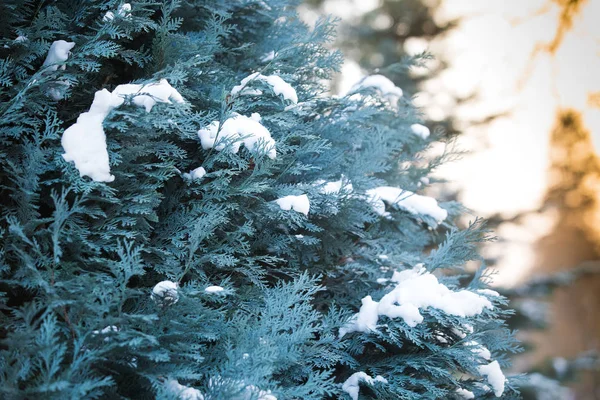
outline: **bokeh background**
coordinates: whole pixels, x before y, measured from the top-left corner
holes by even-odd
[[[459,199],[473,214],[487,218],[499,239],[481,247],[488,263],[497,269],[493,284],[512,299],[518,314],[510,321],[524,342],[525,351],[514,359],[513,372],[529,372],[522,385],[526,399],[600,399],[600,366],[597,355],[600,348],[600,155],[600,0],[305,0],[299,8],[308,25],[327,14],[339,18],[337,47],[342,49],[346,62],[331,87],[332,94],[343,94],[364,75],[380,72],[396,82],[421,109],[426,123],[443,140],[431,149],[432,154],[449,147],[466,152],[459,159],[438,169],[429,190],[442,199]],[[415,67],[403,67],[410,60],[418,62]]]

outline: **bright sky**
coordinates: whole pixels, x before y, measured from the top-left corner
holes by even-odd
[[[513,0],[491,1],[445,0],[436,17],[441,21],[461,17],[461,24],[445,38],[430,44],[432,53],[444,54],[452,66],[438,78],[427,83],[425,91],[431,93],[451,93],[465,96],[475,91],[479,94],[476,99],[451,110],[424,98],[421,104],[434,116],[444,117],[450,110],[462,121],[477,120],[496,113],[510,112],[487,125],[468,127],[460,140],[460,147],[474,152],[462,161],[445,166],[439,173],[460,188],[462,201],[479,215],[488,216],[497,213],[510,217],[520,212],[536,210],[541,204],[547,185],[548,139],[558,108],[572,107],[581,111],[586,125],[593,133],[596,149],[600,149],[600,109],[588,105],[588,94],[600,91],[600,25],[597,19],[600,14],[600,1],[588,0],[574,20],[574,28],[565,34],[561,45],[553,56],[545,51],[535,52],[536,46],[551,43],[557,30],[560,9],[556,3],[548,0]],[[555,215],[530,215],[522,226],[506,222],[496,233],[507,240],[487,249],[489,255],[502,255],[497,283],[513,284],[528,274],[534,258],[530,245],[552,229]]]

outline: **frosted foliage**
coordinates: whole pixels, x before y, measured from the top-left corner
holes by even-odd
[[[412,125],[411,126],[411,131],[416,135],[422,138],[422,139],[426,139],[430,136],[430,132],[429,128],[421,124],[414,124]]]
[[[298,196],[291,195],[280,198],[275,201],[279,206],[282,210],[293,210],[297,212],[301,213],[307,216],[309,212],[310,208],[310,202],[307,195],[303,194]]]
[[[486,308],[490,309],[494,307],[488,299],[467,290],[453,291],[438,281],[436,277],[430,273],[425,271],[423,267],[418,267],[413,269],[395,273],[390,281],[398,283],[396,287],[378,302],[372,300],[370,296],[366,296],[362,301],[363,305],[359,311],[348,324],[340,329],[339,333],[340,337],[352,332],[367,332],[375,330],[379,316],[386,316],[391,319],[402,318],[408,326],[415,327],[424,320],[419,310],[430,307],[438,309],[448,314],[463,317],[470,317],[480,314]]]
[[[379,375],[374,378],[364,372],[356,372],[349,377],[342,385],[342,390],[349,394],[353,400],[358,400],[360,387],[360,382],[362,381],[372,386],[375,382],[388,383],[386,379]]]
[[[68,42],[64,40],[59,40],[53,42],[49,50],[45,60],[42,67],[48,67],[50,70],[55,71],[60,67],[63,70],[65,70],[65,65],[57,65],[67,61],[70,54],[70,50],[75,46],[75,42]]]
[[[478,370],[481,375],[486,377],[488,382],[492,388],[496,397],[501,397],[504,391],[505,383],[505,377],[499,365],[498,361],[494,361],[488,364],[479,366]]]
[[[175,379],[172,379],[166,382],[166,386],[171,393],[178,396],[182,400],[204,400],[204,397],[200,391],[194,388],[189,387],[182,385]]]
[[[61,142],[64,150],[63,158],[67,161],[73,161],[81,176],[88,176],[95,181],[104,182],[112,182],[115,178],[110,173],[109,159],[103,122],[110,112],[124,103],[126,96],[133,96],[133,104],[144,107],[146,111],[150,112],[156,103],[184,103],[184,98],[164,79],[156,83],[144,85],[134,84],[118,85],[112,93],[105,89],[96,92],[89,110],[79,116],[76,123],[67,128],[63,134]]]
[[[413,214],[417,214],[430,216],[438,223],[443,222],[447,217],[447,211],[440,207],[435,199],[427,196],[420,195],[395,187],[384,186],[368,190],[367,195],[374,211],[378,214],[384,216],[389,215],[386,211],[384,202],[395,205]]]
[[[234,153],[238,153],[242,143],[245,145],[248,150],[254,153],[264,150],[270,159],[276,159],[276,143],[272,138],[270,132],[260,122],[260,115],[255,113],[248,117],[235,113],[229,118],[219,127],[219,121],[214,121],[206,127],[198,131],[198,135],[204,150],[213,148],[219,152],[227,148]]]
[[[355,92],[363,89],[370,88],[377,90],[382,96],[390,101],[396,101],[403,96],[403,92],[401,88],[397,87],[391,80],[384,76],[376,74],[377,75],[371,75],[364,78],[359,82],[352,87],[350,92]]]
[[[292,104],[297,104],[298,100],[297,94],[294,88],[280,77],[275,75],[266,76],[256,72],[243,79],[240,84],[234,87],[231,91],[231,95],[261,95],[262,91],[256,89],[252,89],[247,87],[252,81],[262,81],[269,85],[277,96],[281,95],[285,100],[289,100]]]

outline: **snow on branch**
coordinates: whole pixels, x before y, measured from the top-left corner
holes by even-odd
[[[156,103],[183,103],[185,99],[163,78],[157,83],[152,83],[144,85],[138,84],[125,84],[117,86],[113,92],[103,89],[96,92],[89,110],[79,116],[76,123],[67,128],[63,134],[61,142],[65,152],[62,157],[67,161],[73,161],[81,176],[88,176],[95,181],[104,182],[112,182],[115,178],[110,173],[109,159],[103,123],[104,120],[112,110],[122,105],[127,97],[132,97],[132,103],[145,108],[146,112],[150,112]]]
[[[198,135],[204,150],[213,148],[218,151],[223,151],[229,144],[229,149],[234,153],[238,152],[242,143],[245,145],[248,150],[254,153],[264,150],[270,159],[276,159],[276,143],[272,138],[269,130],[260,123],[260,115],[255,113],[248,117],[233,112],[233,116],[229,118],[219,127],[219,121],[214,121],[206,127],[198,131]]]
[[[392,102],[395,102],[403,96],[403,92],[401,88],[397,87],[390,79],[382,75],[377,74],[365,77],[351,88],[350,93],[354,93],[369,88],[378,91],[383,97]]]
[[[466,290],[453,291],[438,281],[439,280],[420,265],[413,269],[395,272],[390,281],[398,283],[393,290],[385,295],[379,302],[375,301],[369,295],[362,299],[362,306],[359,311],[350,322],[339,330],[340,337],[352,332],[368,332],[377,330],[377,323],[380,316],[386,316],[391,319],[402,318],[408,326],[415,327],[424,320],[419,310],[430,307],[438,309],[448,314],[463,317],[470,317],[482,313],[484,309],[492,309],[493,305],[487,298]]]
[[[381,216],[387,216],[390,214],[385,211],[385,203],[396,206],[405,210],[412,214],[418,214],[432,217],[438,224],[444,221],[447,217],[447,211],[440,207],[435,199],[429,197],[416,194],[396,187],[382,186],[367,191],[367,196],[371,204],[374,211]]]
[[[349,394],[353,400],[358,400],[360,387],[360,381],[364,382],[372,386],[375,382],[388,383],[386,379],[379,375],[374,378],[364,372],[360,371],[353,374],[344,382],[342,386],[342,390]]]
[[[248,76],[241,81],[240,85],[235,86],[231,91],[231,95],[262,95],[262,91],[257,89],[252,89],[247,86],[254,81],[261,81],[269,85],[277,96],[281,95],[285,100],[289,100],[292,104],[297,104],[298,100],[297,94],[294,88],[280,77],[276,75],[265,76],[257,72]]]
[[[59,65],[67,61],[70,54],[70,50],[75,46],[75,42],[68,42],[64,40],[59,40],[53,42],[49,49],[45,60],[42,67],[47,67],[53,71],[57,71],[59,67],[63,70],[66,69],[65,65]]]
[[[310,208],[310,202],[308,196],[305,194],[297,196],[291,195],[280,198],[275,201],[282,210],[293,210],[308,216]]]

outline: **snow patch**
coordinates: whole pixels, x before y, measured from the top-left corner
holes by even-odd
[[[238,153],[242,142],[250,152],[256,153],[263,148],[267,155],[271,159],[276,159],[276,143],[272,138],[270,132],[260,122],[260,115],[255,113],[248,117],[233,112],[233,115],[224,122],[219,129],[219,121],[214,121],[208,126],[198,131],[198,135],[202,146],[205,150],[213,148],[218,151],[222,151],[227,147],[234,153]]]
[[[403,92],[401,88],[397,87],[391,80],[384,76],[376,74],[365,77],[351,88],[350,93],[356,92],[368,88],[372,88],[376,90],[382,94],[385,98],[392,102],[396,101],[403,96]]]
[[[264,54],[265,55],[261,58],[261,62],[266,63],[271,61],[275,58],[276,54],[273,50],[269,52]]]
[[[130,4],[128,3],[124,3],[118,8],[117,12],[117,16],[121,18],[130,18],[131,16],[131,12],[132,8]],[[111,11],[107,11],[103,18],[104,23],[105,22],[109,22],[115,19],[115,14]]]
[[[225,290],[223,289],[225,288],[218,286],[210,286],[206,288],[203,290],[207,293],[219,293]]]
[[[64,40],[59,40],[53,42],[49,49],[45,60],[42,67],[48,67],[49,70],[53,71],[57,71],[60,66],[61,71],[66,69],[66,65],[58,65],[67,61],[70,54],[70,50],[75,46],[75,42],[68,42]]]
[[[189,387],[181,384],[175,379],[170,379],[172,380],[167,381],[165,385],[172,394],[178,395],[179,399],[184,400],[204,400],[204,397],[200,391],[194,388]]]
[[[411,131],[416,135],[422,138],[422,139],[426,139],[430,136],[430,132],[429,128],[421,124],[414,124],[412,125],[411,126]]]
[[[358,400],[359,395],[360,385],[359,387],[361,381],[365,382],[370,385],[372,385],[376,382],[389,383],[386,379],[379,375],[374,378],[364,372],[360,371],[353,374],[344,382],[342,386],[342,390],[349,394],[353,400]]]
[[[383,296],[379,302],[373,301],[370,295],[362,299],[362,305],[359,311],[350,322],[339,330],[339,338],[350,332],[367,332],[376,330],[377,323],[379,316],[386,316],[391,319],[401,317],[409,327],[414,327],[424,320],[419,310],[430,307],[438,309],[448,314],[463,317],[470,317],[480,314],[486,308],[490,309],[494,307],[488,299],[467,290],[453,291],[439,282],[435,276],[427,271],[421,265],[413,269],[400,272],[395,271],[390,281],[398,283],[396,287],[390,292]]]
[[[199,167],[187,173],[183,173],[183,177],[190,180],[200,179],[203,178],[206,174],[206,170],[202,167]]]
[[[310,204],[308,196],[305,194],[297,196],[290,195],[280,198],[275,201],[279,206],[282,210],[293,210],[308,216],[310,208]]]
[[[262,91],[255,89],[248,88],[247,85],[253,81],[260,81],[264,82],[271,87],[273,91],[277,96],[281,95],[286,100],[290,100],[293,104],[297,104],[298,100],[297,94],[294,88],[280,77],[276,75],[265,76],[257,72],[248,76],[241,81],[240,85],[235,86],[231,91],[231,95],[262,95]]]
[[[488,364],[479,366],[478,371],[481,375],[487,377],[487,381],[491,386],[493,390],[496,397],[501,397],[504,391],[505,383],[505,377],[499,365],[498,361],[494,361]]]
[[[463,388],[457,388],[455,392],[460,396],[463,398],[468,400],[473,399],[475,398],[474,393],[470,391]]]
[[[76,123],[67,128],[63,134],[61,142],[65,152],[62,157],[67,161],[73,161],[81,176],[88,176],[95,181],[104,182],[112,182],[115,178],[110,173],[109,158],[106,143],[106,137],[103,128],[103,122],[110,112],[124,103],[127,96],[134,96],[132,102],[136,105],[144,107],[148,113],[157,102],[164,103],[183,103],[184,100],[177,90],[170,85],[166,80],[162,79],[157,83],[152,83],[144,85],[136,84],[126,84],[117,86],[112,93],[105,89],[96,92],[89,110],[79,116]]]
[[[154,300],[158,305],[162,306],[169,305],[177,303],[179,299],[178,290],[178,284],[169,280],[165,280],[160,282],[154,286],[151,295],[152,300]]]
[[[489,289],[478,289],[477,292],[485,295],[489,297],[500,297],[500,294],[496,291]]]
[[[319,191],[324,194],[337,194],[343,190],[347,192],[352,192],[353,188],[352,184],[342,175],[339,181],[332,181],[328,182],[324,180],[317,180],[314,185],[320,186]]]
[[[429,197],[416,194],[396,187],[382,186],[367,191],[368,200],[371,204],[374,211],[381,216],[387,216],[390,214],[385,211],[385,202],[396,206],[414,214],[426,215],[431,217],[438,223],[443,222],[447,217],[447,211],[440,207],[435,199]]]
[[[486,360],[490,360],[491,358],[491,352],[486,347],[481,345],[476,341],[469,341],[464,344],[465,346],[472,347],[471,352],[475,353],[477,356],[482,358]]]

